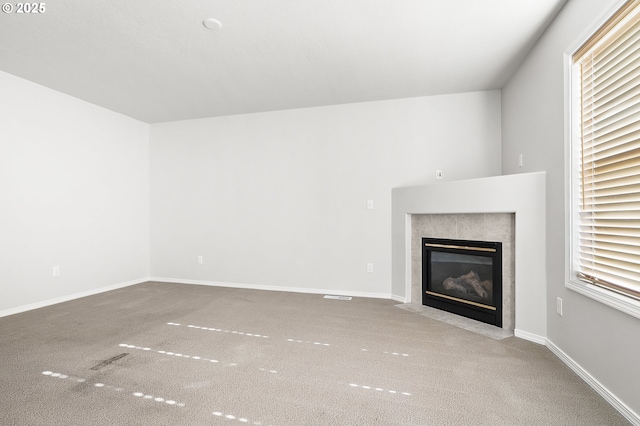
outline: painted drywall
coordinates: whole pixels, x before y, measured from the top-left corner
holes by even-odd
[[[434,183],[436,168],[443,171],[445,181],[500,175],[500,91],[490,91],[313,108],[155,124],[150,127],[151,159],[151,275],[158,278],[270,288],[328,291],[386,297],[391,296],[391,187]],[[373,209],[367,209],[367,200],[373,200]],[[373,263],[373,272],[367,272],[367,263]]]
[[[565,287],[565,267],[568,261],[565,255],[569,232],[565,225],[565,201],[568,196],[565,186],[565,99],[563,54],[574,45],[591,25],[617,2],[610,0],[570,0],[540,40],[517,72],[503,90],[503,136],[502,167],[505,174],[535,171],[547,171],[547,314],[547,335],[549,340],[596,380],[636,413],[640,413],[640,393],[637,388],[640,381],[640,367],[637,362],[640,357],[640,320],[623,313],[570,290]],[[563,298],[563,317],[556,313],[556,297]],[[523,167],[518,167],[518,155],[523,153]]]
[[[3,290],[0,299],[0,312],[55,300],[147,277],[149,261],[148,236],[148,125],[0,71],[0,203],[0,285]],[[60,277],[53,277],[53,266],[60,266]]]

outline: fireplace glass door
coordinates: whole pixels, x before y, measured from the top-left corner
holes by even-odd
[[[495,242],[440,239],[423,238],[423,304],[498,326],[502,326],[502,288],[501,243]]]

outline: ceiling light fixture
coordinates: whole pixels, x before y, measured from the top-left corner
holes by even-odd
[[[208,18],[203,20],[203,25],[208,29],[217,31],[221,28],[222,24],[219,20],[212,18]]]

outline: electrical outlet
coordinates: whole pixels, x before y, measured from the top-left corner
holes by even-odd
[[[367,200],[367,209],[373,209],[374,207],[373,200]]]
[[[442,170],[436,170],[435,175],[436,179],[440,180],[441,179],[443,178],[443,174]]]
[[[203,256],[198,256],[197,260],[198,264],[203,264]]]
[[[561,317],[563,314],[563,302],[562,298],[558,297],[557,298],[557,315],[558,313]]]
[[[373,263],[367,263],[367,271],[368,273],[372,273],[373,271]]]
[[[58,266],[54,266],[52,272],[52,276],[55,277],[59,277],[60,275],[60,267]]]

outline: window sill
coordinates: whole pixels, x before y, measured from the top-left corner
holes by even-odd
[[[594,285],[569,280],[566,284],[568,288],[607,305],[632,316],[640,319],[640,301],[622,295]]]

